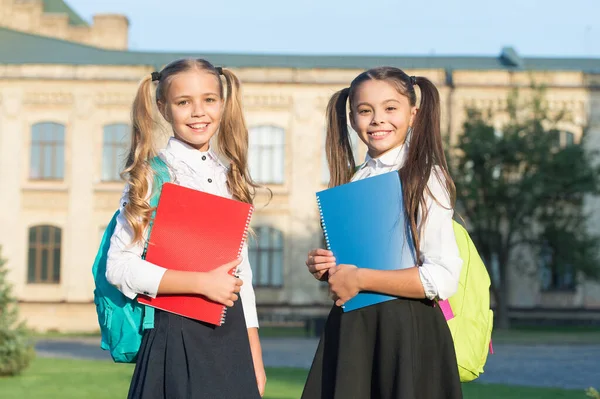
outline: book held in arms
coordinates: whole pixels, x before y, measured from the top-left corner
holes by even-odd
[[[145,260],[168,269],[181,271],[208,272],[235,259],[240,255],[247,235],[253,208],[250,204],[169,183],[164,183],[151,230]],[[138,294],[138,301],[143,304],[183,316],[219,326],[225,322],[226,306],[199,295],[159,295],[155,298]],[[236,270],[232,269],[230,274],[235,276]]]
[[[415,255],[409,226],[406,222],[403,202],[401,181],[398,172],[394,171],[327,189],[316,194],[324,233],[328,248],[333,253],[337,264],[350,264],[362,268],[385,270],[403,269],[415,266]],[[361,292],[342,306],[345,312],[395,299],[397,297],[371,292]]]

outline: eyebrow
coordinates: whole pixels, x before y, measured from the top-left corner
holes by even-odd
[[[400,104],[400,101],[399,101],[395,99],[389,99],[385,100],[381,103],[395,102]],[[367,102],[362,102],[358,104],[357,103],[357,108],[363,105],[371,106],[372,105]]]
[[[191,98],[194,96],[187,94],[181,94],[183,95],[179,95],[173,98],[174,100],[186,98]],[[219,94],[212,92],[207,92],[209,93],[204,93],[200,96],[204,97],[211,96],[215,96],[219,97]]]

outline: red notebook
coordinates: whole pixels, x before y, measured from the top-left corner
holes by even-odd
[[[240,255],[254,208],[249,204],[169,183],[164,183],[162,190],[152,228],[145,258],[149,262],[173,270],[207,272],[234,260]],[[215,325],[222,325],[225,321],[226,306],[212,301],[202,295],[160,295],[155,298],[138,295],[138,301],[143,304]],[[230,272],[234,275],[235,269]]]

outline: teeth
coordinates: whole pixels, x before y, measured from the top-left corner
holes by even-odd
[[[386,135],[389,132],[385,131],[387,132],[376,132],[370,134],[373,136],[378,137]]]
[[[204,128],[209,124],[207,123],[203,123],[201,124],[197,124],[189,125],[191,128],[196,129],[200,129]]]

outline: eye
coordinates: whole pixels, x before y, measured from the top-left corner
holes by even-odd
[[[186,105],[189,104],[189,100],[182,100],[178,102],[177,105],[180,106]]]
[[[206,99],[206,102],[210,103],[214,103],[218,100],[217,99],[213,97],[210,97]]]
[[[368,109],[361,109],[363,110],[359,110],[358,113],[361,114],[366,114],[370,113],[370,110]]]
[[[396,109],[396,107],[390,106],[386,108],[386,111],[395,111]]]

